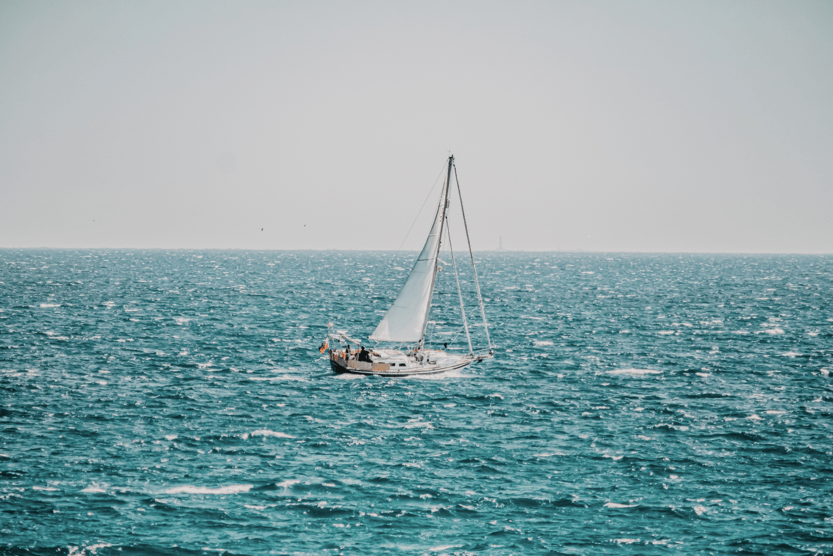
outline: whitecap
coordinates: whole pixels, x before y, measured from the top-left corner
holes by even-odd
[[[607,374],[616,375],[640,376],[656,374],[661,374],[662,371],[647,369],[640,369],[631,368],[627,369],[619,369],[615,370],[607,371]]]
[[[244,507],[249,509],[258,510],[263,510],[267,507],[266,506],[256,505],[252,505],[244,504]]]
[[[53,487],[43,486],[32,486],[33,490],[40,491],[57,491],[58,489]]]
[[[81,492],[88,493],[106,493],[106,490],[95,484],[93,484],[81,490]]]
[[[165,438],[170,441],[173,441],[177,439],[179,435],[175,434],[169,434],[171,435],[166,435]]]
[[[251,432],[251,436],[277,437],[282,438],[294,438],[296,437],[282,432],[273,431],[266,429],[261,429]]]
[[[96,555],[98,549],[112,547],[112,544],[104,543],[98,543],[98,544],[87,546],[81,547],[79,552],[79,547],[73,546],[68,546],[68,556],[84,556],[89,549],[91,555]]]
[[[414,419],[410,419],[403,427],[407,429],[422,427],[424,427],[427,429],[434,429],[433,425],[429,422],[422,421],[418,418]]]
[[[783,353],[782,356],[793,358],[797,356],[801,356],[801,354],[799,353],[790,351],[790,352]]]
[[[701,505],[695,505],[693,508],[695,512],[697,515],[701,515],[707,511],[707,508]]]
[[[550,346],[554,345],[552,341],[543,340],[539,341],[540,340],[534,340],[533,342],[535,346]]]
[[[271,382],[280,381],[296,381],[307,382],[306,378],[300,376],[284,375],[277,375],[279,376],[267,377],[246,377],[252,381],[267,381]]]
[[[463,545],[441,545],[443,546],[438,546],[430,548],[429,547],[429,552],[439,552],[462,546]]]
[[[190,319],[183,317],[174,317],[176,324],[181,326],[190,321]]]
[[[61,304],[49,303],[41,303],[40,306],[42,308],[56,308],[61,306]]]
[[[300,482],[300,480],[294,479],[289,479],[275,485],[278,487],[284,488],[288,488]]]
[[[641,539],[626,538],[622,538],[620,539],[612,539],[612,542],[614,542],[618,544],[629,544],[640,543]]]
[[[785,413],[787,413],[783,410],[767,410],[766,413],[772,415],[781,415]]]
[[[672,330],[664,330],[657,333],[660,335],[672,335],[676,332]]]
[[[761,420],[763,419],[759,416],[755,414],[752,415],[746,418],[752,420]]]
[[[217,495],[230,494],[236,494],[242,492],[247,492],[255,485],[250,484],[246,485],[231,485],[223,487],[215,488],[202,487],[189,485],[171,488],[165,491],[168,494],[213,494]]]
[[[637,507],[637,505],[635,504],[622,504],[610,502],[606,502],[603,507],[606,507],[615,509],[622,508],[628,508]]]
[[[364,379],[365,377],[364,375],[348,373],[341,373],[335,376],[336,379],[345,380],[351,380]]]

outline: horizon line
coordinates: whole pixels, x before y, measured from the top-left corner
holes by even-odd
[[[401,253],[419,253],[418,249],[397,251],[392,249],[346,249],[328,248],[324,249],[258,248],[236,247],[56,247],[41,246],[37,247],[0,247],[0,252],[10,250],[27,250],[31,251],[44,250],[79,251],[87,250],[138,251],[237,251],[276,252],[378,252]],[[788,252],[752,251],[746,252],[730,251],[632,251],[569,249],[541,250],[504,249],[481,249],[472,251],[476,253],[528,253],[597,254],[649,254],[690,255],[812,255],[816,256],[827,255],[833,255],[833,251],[829,252]]]

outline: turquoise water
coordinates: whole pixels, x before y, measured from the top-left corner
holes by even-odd
[[[0,250],[0,554],[390,554],[833,554],[833,391],[830,373],[833,369],[833,257],[478,253],[482,286],[496,350],[495,359],[434,380],[336,377],[317,350],[329,321],[357,336],[369,334],[397,292],[413,256],[363,252],[119,251]],[[445,268],[436,298],[431,341],[463,349],[457,294]],[[483,328],[474,327],[474,343],[484,343]]]

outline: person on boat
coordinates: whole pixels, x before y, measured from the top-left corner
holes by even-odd
[[[345,350],[345,360],[350,360],[350,354],[351,354],[350,350],[350,346],[348,343]]]
[[[361,346],[361,351],[359,352],[358,361],[363,362],[368,362],[372,363],[372,360],[369,353],[365,348],[364,346]]]

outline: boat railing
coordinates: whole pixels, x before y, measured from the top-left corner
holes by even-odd
[[[472,358],[479,361],[485,359],[494,357],[493,350],[488,348],[483,348],[485,349],[477,350],[473,351],[471,355]]]

